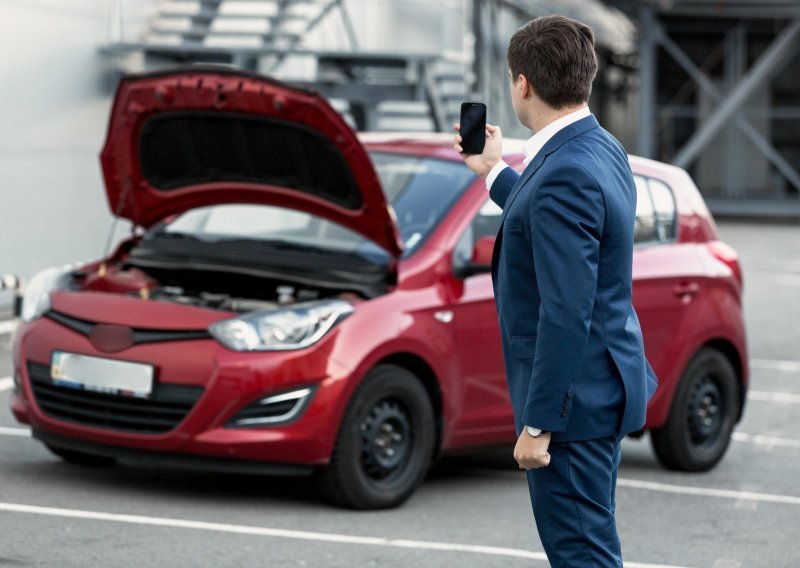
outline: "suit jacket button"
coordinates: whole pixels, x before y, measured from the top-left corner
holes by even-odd
[[[567,412],[565,411],[566,412],[562,412],[561,415],[562,417],[566,417],[567,416]]]

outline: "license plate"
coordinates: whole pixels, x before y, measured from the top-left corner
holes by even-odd
[[[62,386],[105,393],[144,398],[148,397],[152,391],[154,367],[148,364],[129,362],[58,351],[53,351],[51,365],[51,378],[53,383]]]

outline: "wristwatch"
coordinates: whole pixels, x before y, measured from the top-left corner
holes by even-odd
[[[526,431],[527,429],[528,434],[535,438],[540,436],[546,432],[541,429],[530,426],[526,426]]]

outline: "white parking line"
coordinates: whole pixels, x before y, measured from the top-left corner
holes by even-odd
[[[511,548],[442,542],[395,539],[306,531],[195,521],[171,518],[107,513],[81,510],[45,507],[0,502],[0,510],[11,512],[24,513],[58,517],[104,521],[142,525],[168,527],[291,539],[349,544],[454,552],[523,558],[546,562],[546,555],[542,552]],[[680,566],[633,562],[626,562],[626,566],[633,568],[687,568]]]
[[[14,319],[15,320],[6,320],[0,321],[0,335],[5,334],[9,334],[17,328],[18,321]]]
[[[750,359],[750,365],[751,369],[767,370],[791,373],[800,373],[800,361],[779,360],[767,359]]]
[[[792,496],[731,490],[667,484],[634,479],[620,478],[617,486],[660,492],[688,495],[694,495],[748,501],[765,502],[794,505],[800,505],[800,497]]]
[[[772,447],[787,447],[800,449],[800,440],[787,438],[749,434],[740,432],[734,432],[732,436],[733,441],[750,443]]]
[[[800,404],[800,395],[791,393],[760,391],[748,391],[748,400],[752,401],[781,403],[794,404]]]
[[[785,286],[800,286],[800,275],[795,274],[791,273],[774,273],[770,280],[772,283]]]
[[[10,377],[4,377],[0,378],[0,392],[7,390],[9,390],[14,387],[12,386],[14,385],[12,377],[8,376]]]
[[[27,437],[31,436],[31,429],[27,428],[0,427],[0,435],[14,436]]]

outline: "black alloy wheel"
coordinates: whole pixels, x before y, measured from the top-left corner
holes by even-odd
[[[668,469],[697,472],[710,470],[722,459],[729,445],[739,409],[738,380],[730,361],[719,351],[709,348],[704,348],[696,354],[687,367],[677,388],[666,425],[651,432],[652,444],[658,459]]]
[[[380,509],[396,507],[408,499],[427,474],[433,454],[435,435],[434,411],[428,393],[417,377],[404,368],[394,365],[382,364],[371,370],[353,394],[343,418],[330,464],[320,472],[320,485],[327,497],[336,504],[357,509]]]

